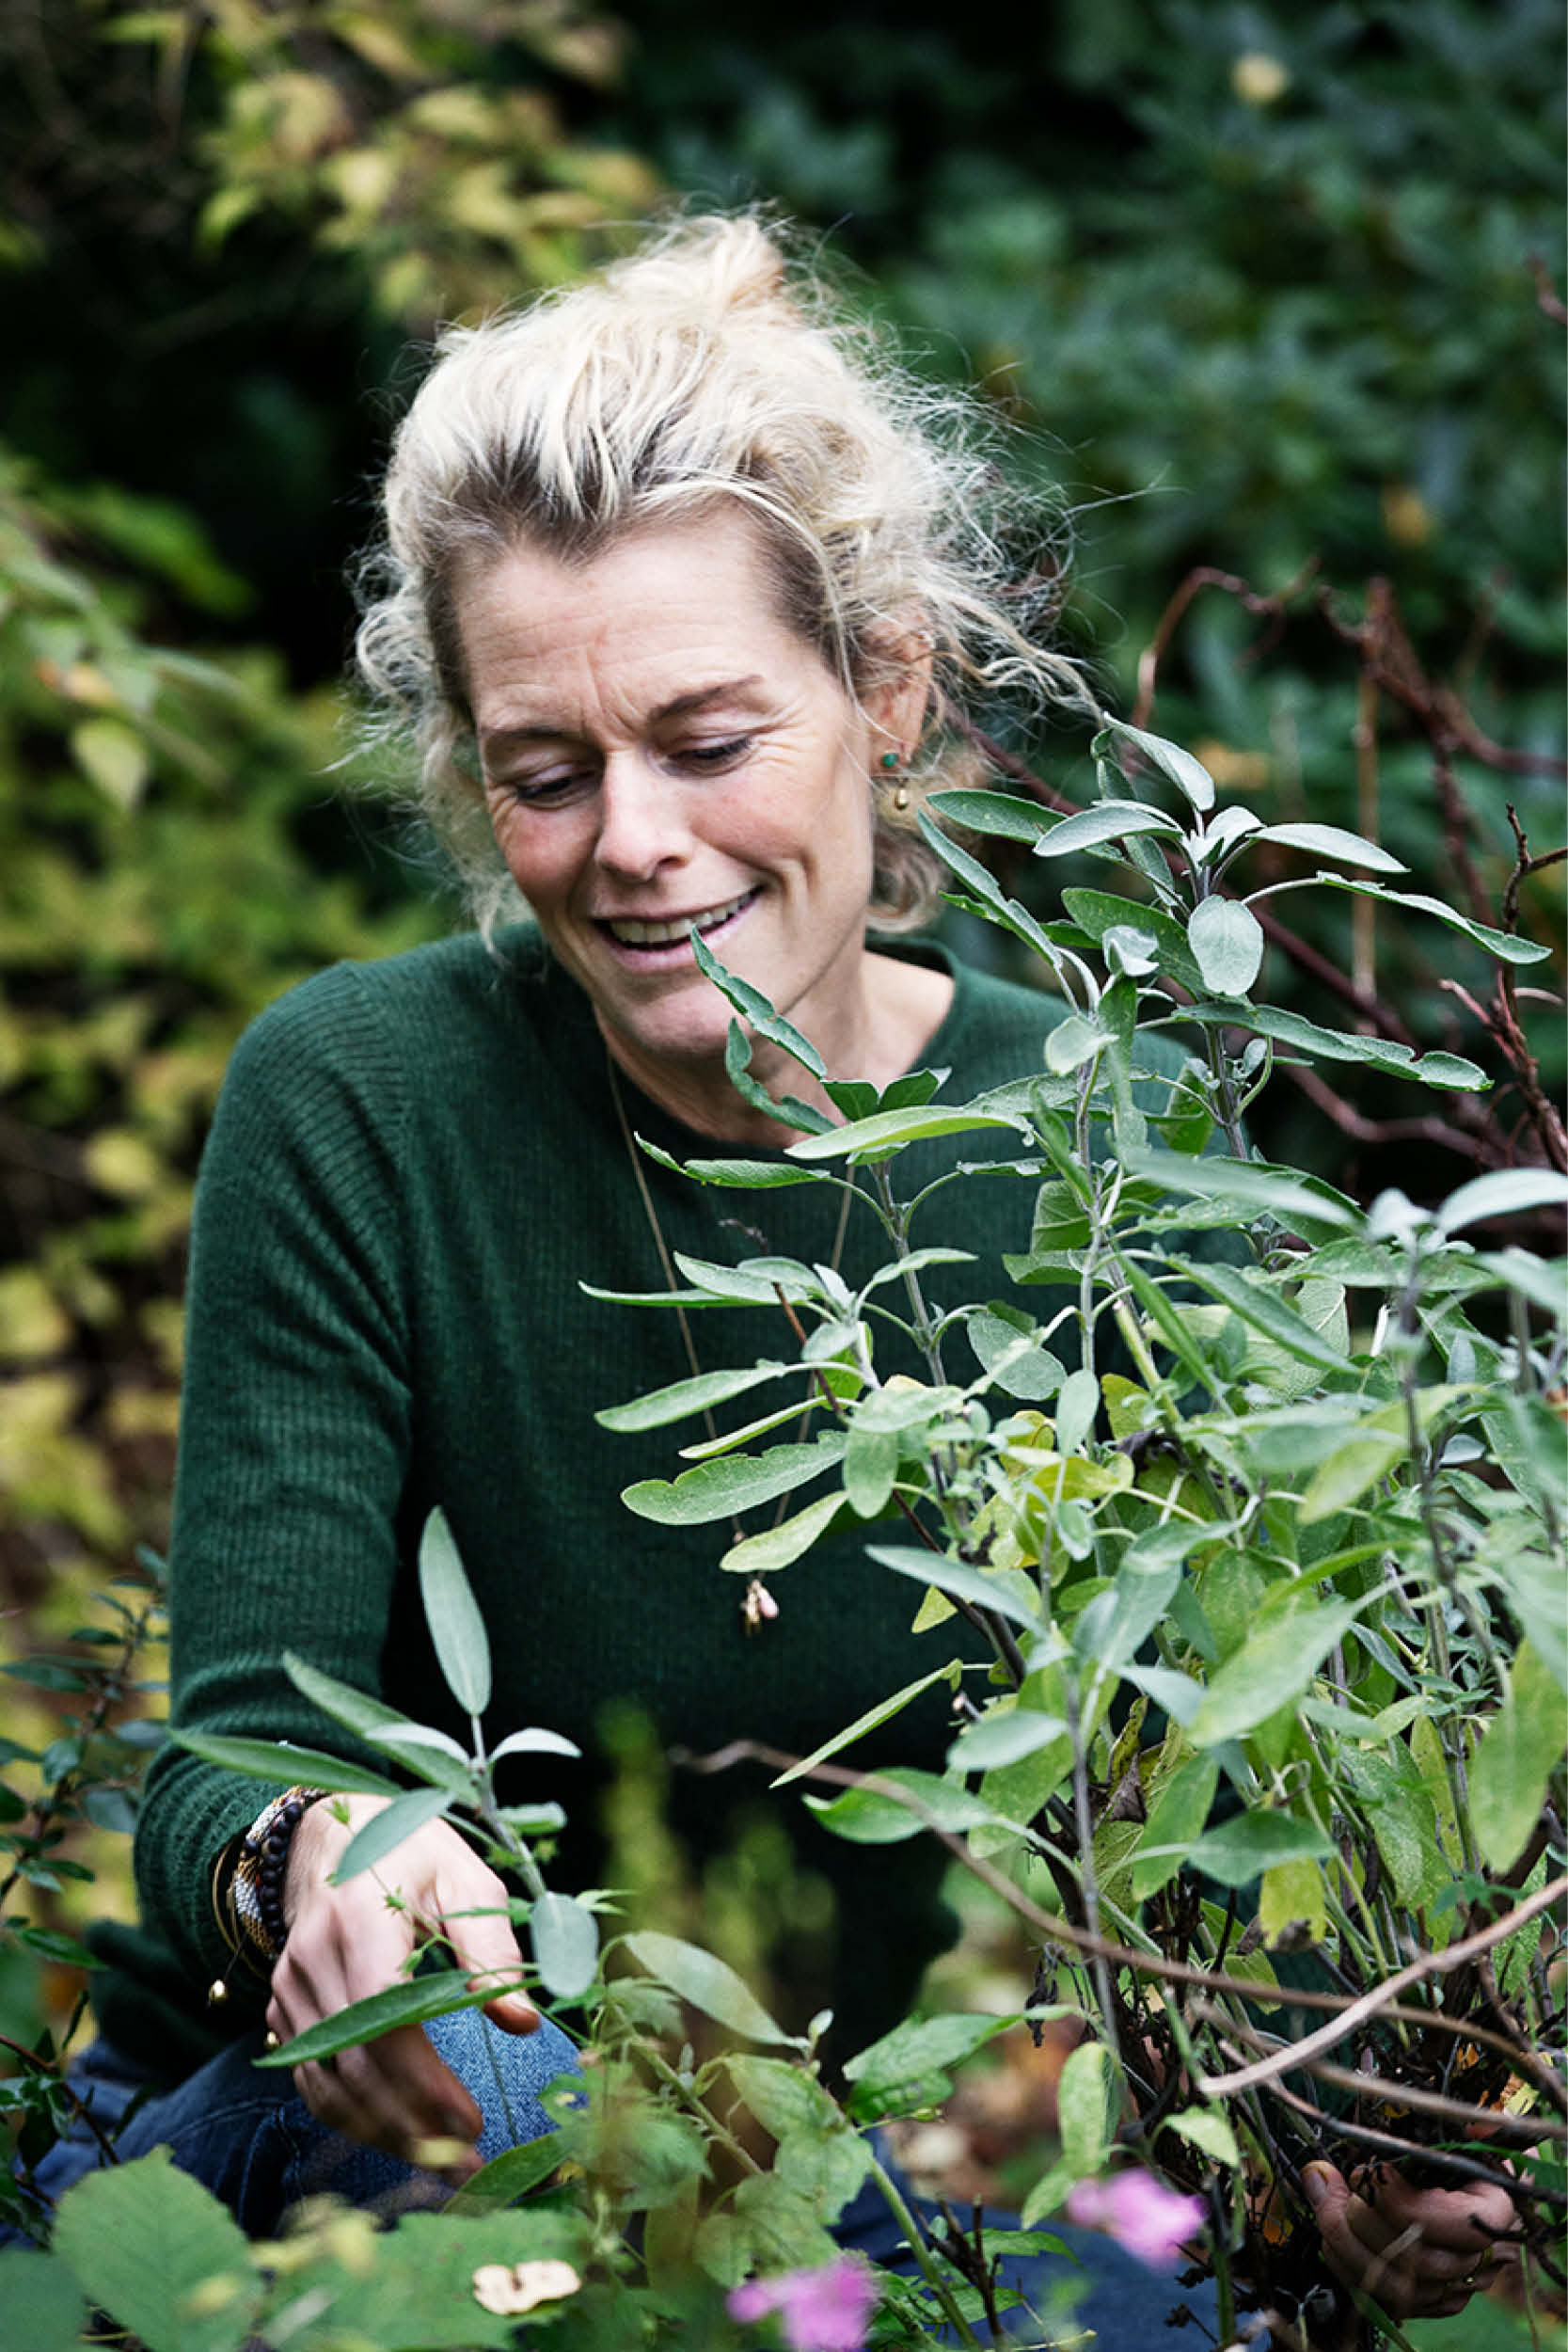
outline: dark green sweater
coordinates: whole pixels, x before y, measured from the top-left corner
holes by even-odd
[[[641,1703],[664,1744],[703,1751],[740,1737],[803,1753],[961,1644],[909,1632],[918,1589],[865,1562],[862,1528],[826,1542],[776,1581],[782,1615],[750,1639],[739,1626],[740,1581],[717,1567],[731,1529],[666,1530],[631,1517],[618,1497],[631,1480],[673,1474],[700,1424],[626,1438],[598,1428],[594,1411],[689,1373],[674,1314],[590,1300],[578,1281],[637,1291],[665,1287],[607,1084],[606,1057],[586,999],[525,929],[503,934],[494,954],[471,936],[311,979],[267,1010],[237,1049],[202,1166],[193,1242],[185,1391],[173,1546],[172,1715],[178,1724],[353,1751],[285,1677],[283,1648],[461,1736],[425,1634],[411,1562],[426,1513],[445,1506],[490,1634],[497,1672],[489,1735],[540,1723],[578,1741],[586,1760],[520,1759],[504,1797],[560,1800],[569,1825],[550,1877],[564,1889],[599,1882],[600,1708],[622,1694]],[[254,1816],[267,1790],[169,1746],[154,1760],[135,1851],[146,1932],[102,1931],[101,2023],[126,2050],[179,2073],[214,2046],[203,1992],[227,1961],[209,1909],[213,1856]],[[827,1837],[791,1792],[782,1803],[799,1849],[837,1890],[839,2055],[892,2024],[946,1931],[934,1841],[867,1849]],[[826,1262],[842,1196],[833,1188],[708,1190],[643,1162],[670,1248],[731,1261],[767,1251]],[[1039,1067],[1053,1000],[959,968],[951,1010],[924,1058],[952,1069],[948,1101]],[[1033,1188],[1002,1175],[947,1187],[914,1237],[973,1249],[982,1263],[951,1271],[972,1299],[1008,1295],[999,1253],[1027,1246]],[[674,1826],[699,1855],[714,1848],[737,1804],[754,1807],[766,1778],[752,1768],[717,1778],[674,1777]],[[781,1311],[705,1311],[691,1323],[703,1369],[797,1353]],[[941,1763],[942,1693],[879,1733],[865,1761]],[[632,1127],[679,1155],[715,1150],[624,1084]],[[855,1204],[843,1267],[853,1284],[885,1254],[870,1212]],[[979,1152],[974,1136],[918,1147],[900,1166],[901,1185]],[[243,1998],[221,2012],[227,2031],[249,2020]],[[879,1340],[879,1370],[901,1368]]]

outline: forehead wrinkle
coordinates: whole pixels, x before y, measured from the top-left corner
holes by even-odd
[[[657,707],[650,715],[650,723],[656,725],[689,715],[765,685],[760,673],[680,693]],[[482,739],[486,746],[500,750],[524,747],[533,743],[556,741],[571,730],[548,723],[516,723],[482,730]]]

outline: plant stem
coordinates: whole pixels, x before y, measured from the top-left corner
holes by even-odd
[[[980,2343],[968,2323],[926,2243],[923,2231],[891,2175],[873,2153],[870,2174],[909,2243],[923,2276],[940,2304],[960,2344],[981,2352]]]

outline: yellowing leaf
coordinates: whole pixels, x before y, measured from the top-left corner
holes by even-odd
[[[1297,1859],[1282,1862],[1266,1871],[1261,1878],[1259,1915],[1266,1942],[1272,1948],[1291,1927],[1304,1927],[1314,1943],[1326,1937],[1328,1923],[1325,1888],[1321,1867],[1311,1860]]]
[[[72,1326],[46,1282],[35,1269],[16,1265],[0,1272],[0,1359],[14,1362],[52,1356],[70,1343]]]
[[[129,1200],[145,1198],[157,1190],[166,1176],[162,1162],[142,1136],[128,1129],[105,1129],[89,1140],[83,1152],[84,1166],[91,1181],[99,1189],[119,1198]]]
[[[150,771],[147,747],[135,731],[119,720],[103,718],[85,721],[71,730],[69,739],[72,755],[84,773],[118,806],[128,811],[138,804]]]

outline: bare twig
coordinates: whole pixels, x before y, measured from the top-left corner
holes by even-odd
[[[1429,1143],[1486,1167],[1501,1164],[1501,1153],[1494,1139],[1482,1133],[1468,1134],[1435,1115],[1383,1121],[1369,1119],[1337,1092],[1311,1067],[1276,1058],[1275,1068],[1291,1081],[1343,1133],[1355,1141],[1374,1146],[1408,1141]]]
[[[1207,2099],[1214,2100],[1234,2094],[1300,2067],[1307,2058],[1331,2046],[1387,2007],[1401,1992],[1431,1977],[1449,1974],[1471,1961],[1568,1896],[1568,1877],[1558,1877],[1478,1933],[1437,1953],[1422,1954],[1376,1987],[1351,2003],[1339,2015],[1292,2047],[1226,2076],[1199,2076],[1196,2087]]]

